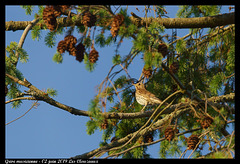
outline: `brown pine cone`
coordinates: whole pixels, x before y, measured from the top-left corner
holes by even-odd
[[[82,61],[84,57],[85,48],[83,44],[81,43],[79,43],[76,47],[76,60],[80,62],[82,62]]]
[[[46,6],[43,11],[43,18],[44,22],[49,30],[52,31],[56,28],[56,17],[57,17],[61,14],[60,12],[55,10],[53,6]]]
[[[97,18],[96,16],[92,14],[88,11],[86,11],[83,16],[82,20],[82,24],[83,24],[88,27],[91,27],[95,25]]]
[[[186,138],[188,146],[188,149],[191,150],[191,149],[194,150],[200,139],[199,139],[197,135],[192,134],[189,138]]]
[[[67,35],[64,39],[64,40],[68,46],[69,47],[76,46],[74,45],[78,42],[77,41],[76,37],[75,37],[71,35]]]
[[[175,133],[178,133],[178,129],[174,129],[170,126],[166,128],[164,132],[165,136],[165,139],[169,141],[169,142],[175,137]]]
[[[89,59],[90,63],[94,63],[98,60],[99,54],[98,56],[98,51],[97,51],[94,49],[90,51],[89,55]]]
[[[62,40],[58,43],[57,50],[58,52],[62,54],[63,52],[64,54],[65,50],[67,50],[67,45],[65,41],[63,40]]]
[[[212,124],[213,120],[211,117],[207,116],[205,116],[203,120],[200,120],[201,127],[205,129],[207,128]]]
[[[166,44],[164,43],[160,43],[158,47],[158,52],[160,52],[164,58],[168,53],[168,49]]]
[[[73,47],[72,47],[68,49],[69,55],[76,56],[77,55],[77,51],[74,45]]]
[[[115,37],[116,36],[119,29],[122,24],[123,24],[124,20],[124,16],[121,14],[117,14],[113,19],[113,21],[111,25],[111,30],[110,30],[113,37]]]
[[[152,75],[152,68],[150,67],[147,69],[143,68],[143,71],[142,71],[145,77],[148,78]]]
[[[101,129],[107,129],[108,125],[108,122],[106,118],[103,123],[101,125]]]
[[[68,51],[70,55],[76,56],[76,51],[77,51],[75,47],[75,45],[77,42],[77,41],[76,37],[75,37],[71,35],[67,35],[64,39],[65,42],[67,46],[67,51]]]

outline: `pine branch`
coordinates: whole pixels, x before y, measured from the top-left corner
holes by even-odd
[[[235,100],[235,93],[230,93],[230,94],[219,96],[208,98],[208,101],[217,102],[234,102]]]
[[[40,90],[34,86],[29,82],[25,79],[22,81],[17,78],[10,75],[6,73],[7,78],[8,77],[15,82],[30,89],[30,91],[33,91],[35,93],[34,96],[37,100],[43,101],[58,108],[62,109],[69,112],[70,113],[75,115],[84,116],[89,116],[89,112],[87,111],[80,110],[73,107],[68,106],[57,101],[51,98],[44,92]]]
[[[177,84],[185,93],[187,95],[200,103],[205,103],[205,101],[200,98],[199,97],[195,95],[192,97],[192,92],[190,90],[186,89],[186,87],[184,86],[176,75],[170,71],[169,72],[169,68],[163,63],[162,62],[162,66],[168,73]],[[213,106],[219,109],[222,107],[223,107],[228,110],[232,113],[235,113],[235,108],[233,107],[231,107],[225,104],[222,104],[211,102],[214,100],[212,99],[209,100],[213,100],[209,102],[207,102],[209,106],[210,105]],[[234,99],[235,95],[235,93],[231,93],[233,94],[231,95],[226,96],[230,99]]]
[[[102,153],[107,152],[112,148],[120,146],[127,142],[130,139],[135,135],[136,138],[143,136],[153,131],[164,124],[169,118],[174,119],[178,117],[184,113],[185,112],[191,109],[187,108],[183,108],[185,109],[181,109],[166,116],[162,119],[159,120],[150,127],[148,126],[141,130],[140,132],[137,131],[129,134],[125,137],[114,142],[108,144],[99,148],[98,148],[86,153],[72,157],[74,159],[82,159],[94,157],[97,153],[98,154]],[[138,135],[134,134],[138,132]]]
[[[186,18],[149,18],[141,17],[141,18],[140,22],[138,18],[131,16],[129,17],[132,23],[137,25],[140,27],[145,27],[146,23],[149,24],[154,22],[162,24],[166,28],[207,28],[211,27],[222,26],[230,24],[235,24],[235,12],[230,13],[222,14],[221,14],[213,16],[204,17]],[[10,21],[5,23],[5,31],[9,31],[24,30],[30,23],[31,25],[31,21]],[[81,18],[77,18],[74,22],[71,18],[67,20],[67,16],[63,18],[57,18],[57,23],[59,27],[67,27],[75,25],[79,26],[83,25],[81,23]],[[43,23],[38,23],[37,26],[39,26],[42,30],[44,26],[44,24]]]
[[[125,150],[118,153],[109,155],[110,156],[104,157],[106,158],[114,156],[118,156],[124,153],[128,152],[133,149],[139,147],[143,146],[147,146],[152,145],[165,140],[166,138],[164,137],[162,138],[161,138],[155,141],[148,143],[144,143],[134,146],[131,147]],[[176,134],[177,137],[182,135],[196,131],[203,129],[200,127],[201,128],[190,129],[192,130],[187,130],[183,132],[179,133]]]
[[[215,154],[217,152],[225,152],[232,151],[234,150],[230,149],[226,146],[219,146],[221,147],[217,148],[217,150],[215,150],[205,155],[203,155],[197,158],[198,159],[207,159],[211,156]]]

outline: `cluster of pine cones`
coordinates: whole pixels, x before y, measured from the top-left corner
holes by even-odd
[[[111,30],[110,30],[113,37],[115,37],[117,34],[119,30],[121,25],[123,24],[124,20],[124,16],[121,14],[117,14],[113,19],[111,26]]]
[[[169,126],[169,127],[166,128],[164,132],[165,136],[165,139],[169,141],[169,142],[175,137],[175,133],[178,133],[179,132],[178,129],[173,129],[173,128]]]
[[[188,148],[190,151],[191,149],[194,150],[197,145],[199,141],[199,137],[196,135],[192,134],[189,138],[184,138],[187,140]]]
[[[58,5],[54,6],[50,5],[51,6],[46,6],[43,11],[43,18],[44,22],[49,30],[52,31],[55,29],[56,29],[57,23],[56,18],[60,16],[63,13],[71,7],[68,5]]]
[[[85,48],[83,44],[81,43],[80,43],[77,45],[76,46],[77,41],[76,37],[75,37],[71,35],[67,35],[64,39],[59,42],[57,47],[57,51],[62,54],[63,53],[67,50],[69,53],[71,55],[76,57],[76,61],[77,59],[80,63],[83,60]]]
[[[74,36],[70,35],[67,35],[64,39],[59,42],[57,47],[57,51],[62,54],[63,53],[67,50],[68,51],[70,55],[75,56],[77,61],[82,62],[82,61],[84,57],[85,48],[83,44],[81,43],[80,43],[76,45],[77,41],[77,40]],[[98,59],[99,55],[98,54],[98,50],[97,52],[93,46],[93,48],[89,54],[89,59],[90,63],[95,63]]]

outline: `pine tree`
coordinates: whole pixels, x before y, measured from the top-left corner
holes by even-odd
[[[6,22],[5,31],[18,30],[32,30],[31,35],[33,40],[42,38],[41,29],[49,30],[44,39],[46,46],[56,49],[56,54],[53,54],[53,61],[57,63],[64,63],[64,53],[66,49],[74,57],[81,63],[83,59],[87,70],[91,72],[98,68],[97,64],[101,59],[101,52],[94,50],[96,46],[100,47],[116,46],[116,53],[111,57],[113,65],[106,77],[98,87],[96,96],[90,101],[88,110],[81,110],[66,105],[51,98],[57,95],[57,91],[51,88],[42,91],[28,81],[17,67],[18,60],[28,63],[29,55],[22,47],[23,42],[12,42],[6,47],[5,66],[5,92],[8,99],[7,103],[11,103],[12,107],[17,108],[21,107],[22,100],[27,99],[26,95],[30,95],[35,100],[40,100],[76,115],[90,117],[86,124],[87,134],[91,135],[97,130],[103,131],[102,141],[99,148],[83,154],[74,156],[73,158],[100,158],[104,154],[109,158],[152,158],[148,151],[149,145],[160,143],[159,158],[182,158],[190,151],[190,158],[233,158],[235,147],[235,132],[233,128],[230,132],[225,129],[235,122],[235,32],[234,11],[220,16],[221,6],[209,6],[203,5],[181,6],[176,14],[178,19],[166,18],[168,11],[165,6],[145,6],[145,17],[137,17],[137,12],[130,15],[127,8],[122,7],[114,12],[114,8],[107,5],[92,5],[75,6],[58,5],[56,6],[39,6],[35,14],[36,19],[29,29],[16,21],[13,27],[12,22]],[[128,71],[136,56],[140,56],[144,64],[141,75],[138,79],[145,83],[146,89],[156,95],[159,99],[166,101],[169,105],[146,106],[145,111],[141,112],[143,107],[135,101],[135,89],[131,87],[134,81]],[[132,39],[132,47],[129,54],[119,54],[118,49],[126,39]],[[189,34],[182,37],[177,36],[178,28],[189,28]],[[63,40],[56,44],[56,36],[64,38],[71,36],[68,45]],[[36,9],[32,6],[23,6],[27,14],[32,14]],[[47,18],[50,7],[54,23]],[[81,36],[72,36],[74,30],[81,32]],[[119,67],[121,71],[113,71],[114,67]],[[22,90],[20,86],[27,87],[28,91]],[[175,29],[170,34],[167,29]],[[126,75],[119,74],[122,70]],[[207,17],[208,21],[202,18]],[[81,44],[81,48],[76,47]],[[154,17],[149,15],[153,13]]]

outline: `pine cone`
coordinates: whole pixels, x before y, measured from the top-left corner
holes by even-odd
[[[164,133],[165,135],[165,139],[169,141],[169,142],[175,137],[175,133],[178,133],[178,129],[174,129],[170,126],[166,128]]]
[[[50,5],[51,6],[46,6],[43,11],[43,18],[44,22],[49,30],[52,31],[56,28],[57,23],[56,18],[58,17],[70,7],[69,5],[58,5],[54,6]]]
[[[66,43],[67,47],[67,51],[68,51],[70,55],[76,56],[76,51],[77,51],[75,47],[75,45],[77,42],[77,41],[76,37],[75,37],[71,35],[67,35],[64,39],[64,40]]]
[[[107,129],[108,125],[108,122],[106,118],[103,123],[101,125],[101,129]]]
[[[89,58],[90,63],[95,63],[98,59],[99,56],[97,51],[94,49],[90,51]]]
[[[164,58],[168,53],[168,49],[166,44],[164,43],[160,43],[158,47],[158,52],[160,52]]]
[[[83,44],[81,43],[79,43],[76,47],[76,60],[80,62],[82,62],[82,61],[84,57],[85,48]]]
[[[173,62],[170,66],[170,67],[169,71],[173,73],[173,74],[177,73],[178,69],[179,69],[179,65],[178,62]]]
[[[43,11],[43,18],[44,22],[49,30],[52,31],[56,28],[56,17],[57,17],[62,14],[61,13],[61,12],[55,10],[53,6],[46,6]]]
[[[199,139],[197,135],[192,134],[189,138],[186,138],[188,146],[188,149],[191,150],[191,149],[194,150],[199,141]]]
[[[119,29],[122,24],[123,24],[124,20],[124,16],[121,14],[117,14],[113,19],[113,21],[111,25],[111,33],[114,38],[116,36]]]
[[[65,50],[67,50],[67,45],[65,41],[63,40],[62,40],[58,43],[57,50],[58,52],[62,54],[63,52],[64,54]]]
[[[91,27],[95,25],[97,19],[95,15],[92,14],[88,11],[86,11],[83,16],[82,20],[82,24],[83,24],[88,27]]]
[[[67,35],[64,39],[65,41],[68,46],[68,47],[75,46],[75,45],[77,42],[77,41],[76,37],[75,37],[71,35]]]
[[[143,71],[142,71],[145,77],[148,78],[152,75],[152,68],[150,67],[147,69],[143,68]]]
[[[205,129],[207,128],[212,124],[213,120],[211,117],[207,116],[205,116],[203,120],[200,120],[201,127]]]

